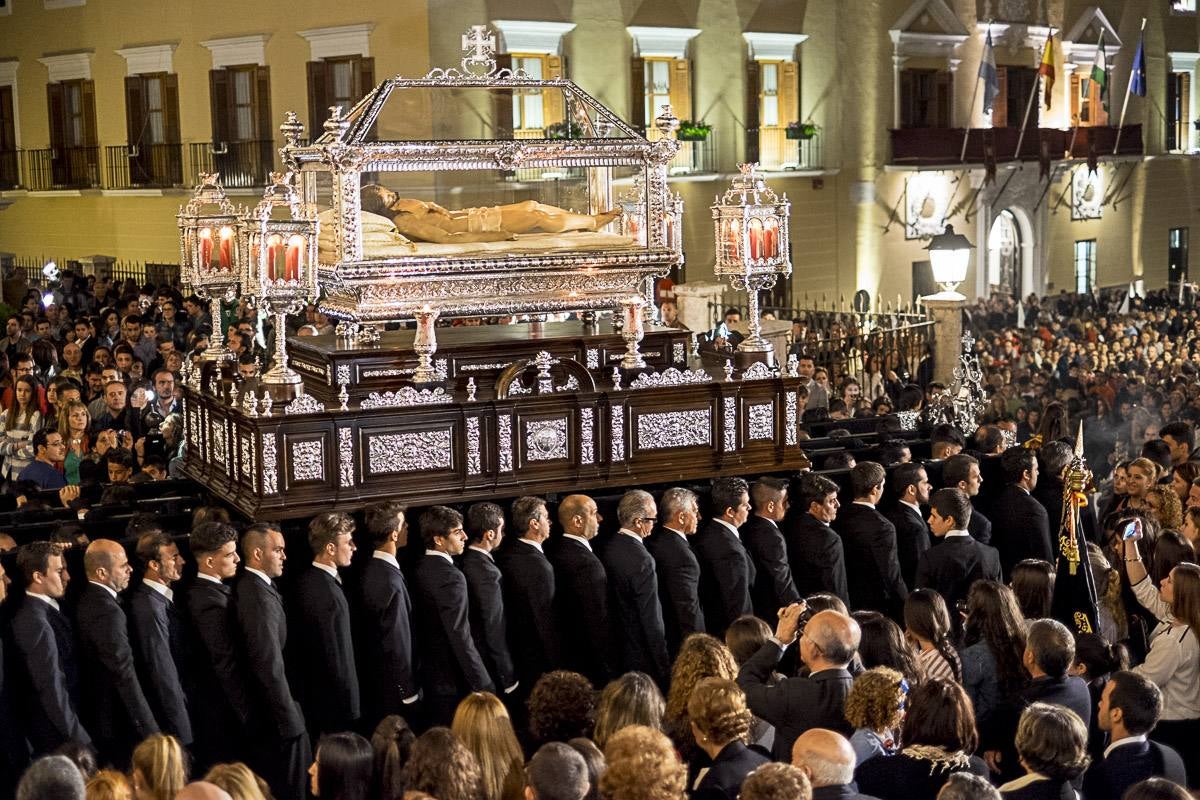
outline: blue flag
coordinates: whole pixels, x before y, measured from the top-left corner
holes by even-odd
[[[983,108],[985,112],[990,114],[993,110],[995,99],[999,93],[999,86],[998,73],[995,61],[992,39],[989,28],[977,77],[983,79]]]
[[[1144,98],[1147,94],[1146,63],[1143,38],[1140,37],[1132,68],[1130,80],[1130,91],[1134,94]]]

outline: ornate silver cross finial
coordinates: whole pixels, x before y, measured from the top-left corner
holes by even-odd
[[[481,77],[490,75],[496,70],[495,54],[497,47],[496,35],[485,25],[474,25],[461,37],[462,47],[465,55],[461,63],[464,72]]]

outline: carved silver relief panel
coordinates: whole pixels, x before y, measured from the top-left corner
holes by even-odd
[[[480,417],[468,417],[466,421],[467,441],[467,471],[469,475],[476,475],[481,474]]]
[[[210,425],[210,440],[212,444],[211,453],[213,462],[229,471],[229,454],[224,419],[212,419]]]
[[[353,429],[346,427],[338,428],[338,450],[340,481],[342,487],[352,487],[354,483],[353,440]]]
[[[322,440],[292,441],[290,456],[292,477],[292,482],[311,481],[324,481],[324,449]]]
[[[641,450],[649,450],[711,445],[711,432],[712,418],[710,409],[697,409],[693,410],[642,414],[637,417],[637,447]]]
[[[254,468],[254,448],[250,437],[238,435],[237,439],[239,454],[239,479],[248,481],[253,488],[257,491],[256,478],[256,474]]]
[[[773,403],[747,405],[748,438],[753,441],[762,440],[770,440],[774,438],[774,407]]]
[[[512,418],[510,414],[502,414],[497,417],[498,459],[498,467],[500,472],[511,472],[513,468],[512,463],[512,435],[511,424]]]
[[[682,364],[686,362],[686,350],[684,342],[675,342],[672,346],[672,359],[674,363]]]
[[[625,457],[624,420],[624,407],[619,405],[615,405],[611,407],[611,457],[613,462],[623,461]]]
[[[394,434],[380,434],[367,437],[367,469],[370,475],[450,469],[452,465],[452,434],[449,428],[444,429]]]
[[[528,420],[524,422],[524,453],[526,461],[538,461],[561,460],[568,458],[568,421],[566,417],[550,420]]]
[[[796,392],[787,392],[785,396],[785,444],[788,446],[793,446],[797,444],[798,401]]]
[[[599,349],[589,348],[586,352],[586,364],[589,369],[598,369],[600,365]]]
[[[580,409],[580,460],[582,464],[593,464],[595,459],[594,454],[594,413],[591,407]]]
[[[262,480],[262,490],[264,495],[273,495],[278,493],[277,441],[275,433],[264,433],[262,439],[262,465],[263,469]]]
[[[723,401],[723,447],[725,452],[734,452],[737,448],[737,420],[736,397],[725,397]]]

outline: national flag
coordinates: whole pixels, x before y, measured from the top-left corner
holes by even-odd
[[[1053,45],[1053,34],[1051,33],[1047,39],[1039,69],[1038,74],[1043,77],[1044,99],[1046,108],[1050,110],[1052,103],[1052,93],[1056,76],[1057,68]]]
[[[1089,77],[1091,82],[1095,83],[1099,89],[1099,95],[1106,114],[1109,113],[1109,92],[1108,88],[1109,80],[1107,58],[1105,48],[1105,34],[1102,30],[1097,48],[1096,57]]]
[[[1147,93],[1146,66],[1146,61],[1144,49],[1144,37],[1140,37],[1138,46],[1134,60],[1130,80],[1130,91],[1135,94],[1141,97],[1145,97]]]
[[[1074,456],[1064,475],[1063,504],[1058,536],[1058,553],[1051,614],[1075,633],[1099,633],[1097,592],[1081,522],[1080,509],[1088,504],[1088,492],[1095,490],[1091,485],[1092,477],[1083,455],[1082,422],[1077,433]]]
[[[983,108],[985,113],[992,114],[995,100],[999,93],[999,84],[998,73],[995,61],[992,39],[989,28],[977,76],[983,80]]]

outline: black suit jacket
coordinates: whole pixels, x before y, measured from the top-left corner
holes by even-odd
[[[31,686],[26,695],[29,740],[35,756],[48,753],[68,741],[91,745],[92,739],[80,720],[78,711],[80,691],[72,627],[66,616],[39,599],[26,595],[12,622],[13,637]]]
[[[281,740],[288,740],[301,736],[306,730],[302,709],[297,702],[286,672],[284,656],[288,635],[287,623],[281,596],[277,589],[256,574],[245,572],[236,582],[236,615],[257,705],[262,713],[261,723],[268,734]]]
[[[775,726],[776,731],[773,752],[776,760],[789,761],[794,741],[806,730],[819,727],[837,731],[848,737],[853,731],[844,716],[844,704],[854,678],[846,669],[829,669],[804,677],[786,678],[773,685],[768,685],[784,651],[774,642],[768,641],[742,666],[738,676],[738,683],[745,693],[749,709],[757,717]]]
[[[984,545],[990,544],[992,535],[992,524],[989,518],[982,513],[973,504],[972,509],[972,513],[968,523],[967,530],[972,538]]]
[[[608,604],[608,576],[602,563],[594,551],[575,539],[559,536],[547,542],[547,554],[554,568],[556,589],[555,598],[559,628],[563,636],[565,667],[583,674],[599,687],[615,676]]]
[[[735,740],[724,747],[718,754],[692,794],[692,800],[736,800],[743,782],[748,774],[759,766],[770,761],[768,757],[759,752],[748,747],[740,741]]]
[[[459,565],[465,577],[468,592],[470,626],[476,648],[496,686],[502,691],[510,687],[517,681],[516,670],[508,645],[502,573],[490,555],[467,547],[462,555]]]
[[[452,562],[440,555],[426,554],[418,561],[413,577],[418,639],[421,644],[421,665],[422,685],[427,693],[444,697],[458,697],[472,691],[497,691],[474,644],[469,618],[469,602],[465,578]]]
[[[342,586],[331,575],[315,566],[311,566],[301,572],[295,582],[294,625],[296,696],[312,723],[311,728],[324,734],[348,730],[360,715],[360,694],[352,636],[350,609]]]
[[[802,597],[818,592],[831,592],[848,604],[849,596],[842,540],[834,530],[805,511],[798,515],[791,523],[785,536],[788,548],[788,555],[797,589]]]
[[[126,756],[136,744],[159,729],[138,679],[132,649],[129,638],[127,617],[117,598],[103,586],[88,582],[76,610],[76,630],[78,640],[82,695],[81,713],[102,751],[111,748],[110,753]]]
[[[187,661],[183,621],[175,602],[168,601],[166,596],[143,583],[138,583],[130,592],[131,635],[142,686],[161,729],[175,736],[186,746],[193,742],[193,732],[184,689]]]
[[[707,520],[689,540],[700,566],[700,596],[708,632],[722,638],[728,625],[742,615],[754,613],[750,598],[750,587],[755,579],[755,568],[738,535],[716,520]]]
[[[931,546],[930,532],[925,520],[918,511],[902,503],[898,503],[888,516],[889,521],[893,524],[896,533],[897,553],[902,577],[909,588],[915,587],[915,578],[918,564],[921,557]]]
[[[13,680],[13,665],[6,661],[5,654],[12,655],[12,648],[6,649],[6,642],[0,637],[0,800],[13,800],[17,783],[28,763],[28,747],[25,736],[25,726],[18,716],[15,702]]]
[[[232,587],[197,576],[187,591],[187,607],[189,626],[189,650],[193,655],[192,664],[193,688],[192,717],[199,734],[211,740],[222,730],[235,731],[244,727],[248,719],[249,711],[244,655],[238,642],[235,609],[231,607]]]
[[[1063,706],[1075,712],[1087,728],[1090,724],[1092,709],[1091,695],[1085,682],[1080,677],[1068,676],[1062,679],[1046,677],[1031,680],[1027,686],[1001,704],[981,727],[979,752],[993,750],[1001,752],[1001,779],[1007,781],[1019,777],[1022,773],[1015,747],[1015,738],[1020,716],[1025,708],[1035,702],[1040,702]]]
[[[914,588],[933,588],[942,595],[949,609],[954,609],[957,602],[966,599],[971,585],[977,580],[1001,580],[999,556],[995,548],[980,543],[970,536],[954,536],[943,540],[924,553],[918,566]]]
[[[1052,548],[1048,516],[1043,505],[1021,488],[1011,484],[1004,488],[997,498],[994,510],[994,545],[999,552],[1001,565],[1005,580],[1010,576],[1013,566],[1022,559],[1031,558],[1043,559],[1053,564],[1056,560]]]
[[[403,713],[403,701],[418,694],[414,665],[412,630],[412,603],[403,575],[398,567],[373,556],[362,569],[359,586],[359,644],[362,656],[356,661],[362,674],[360,683],[367,715],[376,720],[393,713]]]
[[[530,544],[516,540],[510,540],[497,551],[497,560],[504,577],[505,612],[518,675],[526,691],[531,690],[535,682],[543,673],[557,668],[563,663],[555,615],[554,600],[556,587],[553,568],[544,553]]]
[[[628,533],[618,532],[609,539],[601,554],[609,581],[610,600],[609,607],[614,639],[619,645],[621,671],[643,671],[661,684],[665,685],[670,671],[663,620],[659,601],[655,562],[644,545]]]
[[[902,576],[899,562],[895,526],[875,509],[855,502],[841,507],[833,525],[834,530],[841,536],[845,561],[855,566],[847,574],[851,608],[855,610],[874,610],[901,619],[908,589]]]
[[[705,619],[699,597],[699,590],[701,570],[697,559],[684,535],[660,526],[645,540],[646,548],[654,560],[661,611],[671,653],[677,652],[683,639],[692,633],[706,631]]]
[[[1093,762],[1085,774],[1083,784],[1084,796],[1089,800],[1120,800],[1130,786],[1151,777],[1163,777],[1182,786],[1187,786],[1185,767],[1181,758],[1173,748],[1151,741],[1121,745],[1113,750],[1107,758]]]
[[[787,557],[786,544],[781,530],[773,521],[753,514],[739,530],[741,541],[755,568],[754,579],[751,588],[751,598],[755,614],[766,621],[775,619],[779,610],[798,600],[800,596],[793,580]]]

